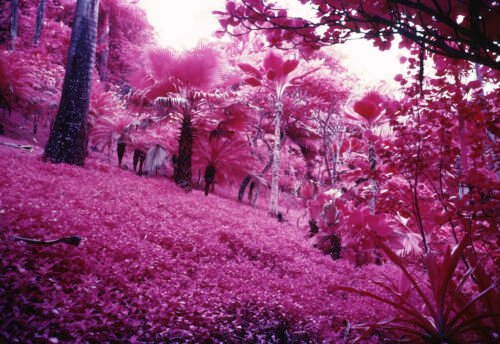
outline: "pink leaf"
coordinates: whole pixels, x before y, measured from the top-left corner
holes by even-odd
[[[266,75],[269,80],[274,80],[276,77],[276,72],[273,70],[269,70],[267,74],[268,75]]]
[[[271,52],[264,58],[263,65],[266,71],[272,70],[277,71],[281,71],[283,63],[282,57],[278,55],[271,51]]]
[[[255,78],[249,78],[245,79],[245,82],[250,85],[256,87],[261,86],[261,82]]]
[[[261,72],[254,67],[249,64],[245,63],[242,63],[238,64],[238,66],[241,70],[248,74],[252,75],[255,78],[260,80],[262,77],[262,76]]]
[[[282,71],[284,75],[287,75],[296,69],[299,63],[299,61],[297,60],[288,60],[284,62],[282,67]]]

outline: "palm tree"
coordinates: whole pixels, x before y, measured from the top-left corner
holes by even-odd
[[[210,112],[210,105],[221,102],[226,95],[216,89],[220,81],[222,66],[218,54],[214,49],[204,46],[200,46],[188,51],[181,53],[168,49],[160,49],[152,50],[149,54],[149,65],[135,79],[135,85],[141,90],[135,96],[146,100],[163,110],[167,109],[170,114],[164,117],[168,119],[173,116],[181,121],[178,152],[174,169],[174,181],[186,190],[190,190],[192,186],[192,155],[194,135],[193,120],[201,118],[203,114]]]
[[[315,69],[299,75],[294,73],[300,62],[296,59],[284,60],[283,57],[272,51],[266,55],[260,68],[244,63],[239,64],[240,69],[248,75],[246,83],[255,87],[266,87],[270,92],[273,98],[274,104],[274,121],[275,119],[272,170],[271,192],[270,207],[270,214],[278,217],[279,183],[280,144],[283,109],[282,98],[284,93],[289,86],[308,75],[316,71]]]
[[[193,166],[199,171],[204,169],[205,185],[205,195],[207,196],[211,187],[216,183],[220,185],[229,183],[239,181],[246,175],[250,174],[255,162],[255,158],[250,154],[250,146],[244,135],[248,127],[247,118],[244,107],[238,104],[232,104],[224,109],[225,119],[219,122],[213,130],[198,134],[193,156]]]
[[[59,109],[44,152],[44,159],[56,163],[65,163],[83,166],[86,157],[87,139],[87,115],[90,99],[92,71],[95,59],[98,7],[99,0],[78,0],[76,7],[64,81]]]
[[[376,157],[374,137],[372,132],[376,127],[381,125],[388,121],[388,116],[390,109],[388,99],[375,91],[369,91],[361,99],[355,102],[353,108],[354,112],[347,112],[346,114],[347,118],[352,120],[366,130],[366,133],[369,141],[368,158],[370,169],[373,174],[376,170],[377,161]],[[374,179],[370,178],[372,196],[369,201],[370,209],[372,214],[375,213],[377,185]]]

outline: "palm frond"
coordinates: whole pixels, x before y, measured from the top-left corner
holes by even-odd
[[[160,168],[164,165],[164,163],[168,156],[168,154],[165,148],[158,144],[156,144],[148,150],[145,162],[144,163],[144,170],[150,174],[157,173]]]
[[[149,116],[151,117],[147,117],[140,119],[135,120],[129,123],[129,124],[123,129],[130,133],[131,130],[138,129],[146,129],[164,121],[168,119],[166,116]]]
[[[183,97],[177,96],[168,96],[164,97],[157,97],[154,101],[154,103],[155,107],[160,108],[172,108],[178,110],[178,109],[182,109],[182,107],[184,107],[189,103],[187,99]]]

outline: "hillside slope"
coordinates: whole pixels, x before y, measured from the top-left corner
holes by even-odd
[[[214,342],[333,342],[342,337],[344,324],[370,319],[374,314],[382,315],[388,311],[343,293],[328,292],[328,287],[336,283],[367,287],[367,274],[371,277],[391,267],[368,266],[361,271],[342,261],[333,261],[312,248],[306,239],[306,233],[289,223],[279,224],[264,211],[211,195],[205,198],[199,190],[187,194],[165,178],[143,178],[90,157],[85,168],[42,163],[40,147],[31,152],[0,146],[0,326],[0,342],[27,342],[48,339],[52,342],[125,341]],[[78,235],[83,238],[80,247],[59,244],[47,248],[14,241],[12,235],[51,240],[66,235]]]

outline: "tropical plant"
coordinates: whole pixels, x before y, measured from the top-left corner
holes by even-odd
[[[385,97],[378,92],[374,91],[369,91],[362,98],[354,103],[353,108],[354,112],[346,112],[346,117],[354,121],[354,123],[359,125],[365,130],[363,134],[369,143],[368,156],[368,160],[371,174],[373,175],[376,170],[377,161],[375,149],[375,140],[374,129],[389,121],[392,112],[394,111],[392,103]],[[376,206],[376,202],[377,186],[373,176],[369,177],[372,196],[370,198],[369,203],[371,212],[375,214]]]
[[[251,155],[250,146],[245,138],[245,134],[249,128],[249,122],[248,109],[241,104],[235,103],[222,108],[222,111],[217,111],[213,113],[213,117],[219,117],[220,121],[210,122],[206,122],[197,128],[197,135],[193,152],[193,169],[198,170],[199,176],[204,169],[205,189],[205,195],[208,195],[211,187],[213,189],[215,183],[222,185],[227,185],[239,181],[251,172],[255,163],[255,158]]]
[[[193,129],[193,119],[201,120],[202,116],[210,112],[213,104],[220,103],[226,98],[227,94],[216,89],[217,85],[221,83],[222,69],[220,58],[215,50],[207,46],[200,46],[192,50],[181,53],[166,49],[157,49],[150,51],[148,65],[135,79],[135,86],[140,90],[134,96],[150,102],[157,108],[163,109],[169,114],[164,119],[169,119],[173,116],[179,119],[181,123],[177,160],[174,172],[175,182],[187,190],[192,188],[192,153],[194,136]]]
[[[271,193],[269,212],[274,216],[277,216],[279,211],[278,205],[279,197],[279,172],[281,140],[281,131],[283,111],[282,97],[289,86],[298,84],[300,80],[315,72],[318,69],[313,69],[299,73],[294,72],[299,65],[299,60],[294,58],[288,60],[284,60],[283,56],[271,50],[265,57],[261,67],[255,67],[247,63],[241,63],[238,65],[242,71],[246,73],[248,77],[244,81],[249,85],[255,87],[265,87],[273,98],[274,112],[274,136],[273,155],[272,170]]]
[[[415,343],[460,343],[469,342],[494,343],[499,334],[497,325],[500,318],[500,310],[494,300],[498,298],[498,281],[489,279],[479,263],[460,275],[459,264],[461,255],[466,251],[468,239],[464,239],[452,249],[448,246],[442,257],[434,252],[428,252],[423,259],[427,273],[426,281],[420,281],[416,276],[406,265],[403,259],[392,251],[385,243],[375,238],[376,243],[384,252],[390,261],[396,265],[401,271],[402,275],[399,283],[388,277],[386,282],[372,281],[384,290],[385,294],[378,294],[357,288],[346,286],[333,286],[330,291],[345,291],[370,298],[393,307],[399,314],[395,317],[378,322],[357,325],[356,328],[368,330],[379,329],[386,329],[398,335],[402,335],[399,340]],[[472,291],[465,289],[471,285],[473,277],[482,280],[473,286]]]
[[[123,114],[121,115],[101,115],[94,121],[89,132],[89,139],[92,145],[102,150],[107,149],[109,157],[116,143],[122,139],[126,144],[128,140],[128,129],[131,123],[134,119]]]
[[[164,166],[165,161],[168,157],[168,154],[165,148],[158,144],[156,144],[149,149],[146,155],[146,158],[144,162],[144,170],[150,175],[157,174],[160,169]]]
[[[193,167],[200,171],[205,169],[206,196],[208,193],[208,187],[212,184],[216,183],[222,185],[240,181],[248,174],[252,172],[254,159],[250,154],[248,142],[239,135],[230,138],[226,137],[218,137],[211,139],[205,136],[199,136],[196,143],[193,160]]]

